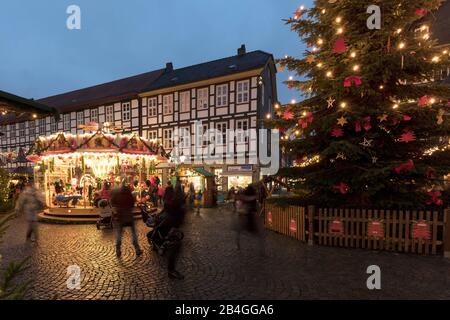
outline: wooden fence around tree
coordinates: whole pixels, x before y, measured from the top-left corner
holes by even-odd
[[[321,245],[376,250],[382,250],[429,255],[444,254],[450,257],[450,208],[439,211],[363,209],[349,209],[317,208],[313,206],[303,207],[292,206],[286,207],[280,207],[267,202],[264,207],[265,221],[266,228],[308,243]]]

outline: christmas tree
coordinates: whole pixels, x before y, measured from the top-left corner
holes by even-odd
[[[284,106],[276,105],[276,114],[267,124],[280,130],[282,147],[293,159],[293,165],[279,170],[279,175],[286,178],[299,198],[308,203],[317,203],[323,206],[422,207],[449,205],[445,177],[450,171],[450,155],[449,140],[450,124],[448,119],[450,88],[438,81],[436,75],[449,67],[449,50],[438,46],[426,26],[421,24],[423,17],[439,7],[441,0],[317,0],[311,9],[300,8],[286,22],[303,40],[308,47],[302,57],[286,56],[278,61],[281,70],[285,68],[293,72],[286,82],[289,88],[300,90],[306,100]]]

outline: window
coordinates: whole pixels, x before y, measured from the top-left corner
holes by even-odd
[[[197,108],[200,109],[207,109],[209,105],[209,99],[208,88],[197,89]]]
[[[207,124],[203,124],[202,127],[202,146],[204,147],[208,146],[209,142],[209,138],[207,132],[208,134],[208,126]]]
[[[41,134],[45,134],[46,132],[46,120],[47,119],[43,118],[39,120],[39,133]]]
[[[167,95],[163,96],[163,113],[164,115],[173,114],[173,95]]]
[[[94,122],[98,123],[98,109],[91,109],[90,115],[91,119],[91,122]]]
[[[110,123],[114,122],[114,112],[112,104],[111,106],[106,106],[105,111],[105,120]]]
[[[129,121],[131,118],[131,107],[129,102],[122,104],[122,120],[125,121]]]
[[[81,112],[77,112],[77,127],[81,125],[84,125],[84,114],[82,110]]]
[[[23,123],[19,123],[19,137],[24,138],[26,136],[25,131],[25,122],[21,122]]]
[[[55,118],[53,117],[51,117],[50,120],[50,127],[51,133],[53,133],[57,132],[57,123]]]
[[[185,91],[180,93],[180,112],[189,112],[190,110],[190,91]]]
[[[239,143],[246,143],[248,140],[247,134],[248,126],[248,120],[239,120],[235,123],[237,124],[236,137],[236,142]]]
[[[166,150],[172,149],[173,147],[173,139],[172,141],[173,135],[173,129],[164,129],[163,132],[163,145]]]
[[[217,144],[225,144],[227,141],[227,137],[226,133],[228,124],[226,123],[228,122],[223,122],[221,123],[217,123],[216,126],[218,136],[217,137]]]
[[[29,124],[29,135],[31,138],[35,136],[36,134],[36,128],[35,121],[30,121]]]
[[[148,99],[148,115],[149,117],[153,117],[157,116],[157,98],[155,97]]]
[[[237,82],[237,102],[238,104],[243,103],[248,103],[249,101],[249,80],[247,80],[243,81]]]
[[[226,84],[222,84],[224,85],[220,85],[216,86],[216,106],[219,107],[227,106],[228,104],[228,85]]]
[[[64,114],[63,117],[63,130],[66,131],[70,131],[71,125],[71,118],[70,114]]]
[[[148,131],[147,136],[148,140],[155,141],[157,140],[157,131]]]
[[[183,128],[179,128],[179,147],[182,148],[189,148],[190,146],[190,132],[189,127],[181,127]]]

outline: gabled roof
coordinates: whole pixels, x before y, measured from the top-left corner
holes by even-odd
[[[270,54],[259,50],[242,54],[203,63],[178,69],[171,70],[166,68],[165,73],[147,87],[145,89],[149,91],[200,81],[247,71],[264,67],[274,57]]]
[[[264,67],[269,61],[273,61],[273,55],[259,50],[246,53],[244,44],[238,51],[237,55],[191,66],[178,69],[173,69],[172,64],[168,63],[165,69],[161,69],[122,79],[90,87],[37,100],[39,103],[48,105],[63,113],[81,110],[85,108],[114,102],[135,97],[140,93],[173,86],[224,76],[256,69]]]
[[[159,77],[163,74],[164,70],[162,69],[153,71],[106,83],[49,97],[38,100],[38,102],[54,107],[61,113],[75,111],[92,106],[106,103],[115,102],[118,100],[136,96]]]

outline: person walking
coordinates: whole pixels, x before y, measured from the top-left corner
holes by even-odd
[[[241,191],[235,196],[236,202],[236,212],[238,216],[237,218],[236,243],[237,249],[240,250],[240,237],[242,232],[247,232],[256,235],[258,238],[260,253],[261,255],[265,255],[265,248],[264,239],[258,219],[257,193],[255,189],[251,184],[245,190]]]
[[[160,230],[163,236],[167,238],[171,243],[167,249],[168,271],[168,278],[181,280],[185,278],[181,273],[176,270],[176,266],[181,249],[181,239],[171,239],[176,234],[180,235],[182,233],[180,229],[184,223],[185,213],[185,197],[184,192],[182,189],[181,182],[178,180],[173,192],[166,189],[167,197],[165,201],[165,209],[167,216],[166,218],[160,226]]]
[[[111,200],[111,204],[114,209],[114,228],[116,231],[116,253],[117,257],[121,258],[121,249],[123,230],[124,227],[131,227],[132,240],[137,256],[141,256],[142,251],[139,245],[134,218],[133,212],[134,204],[134,198],[131,189],[124,183],[121,188],[112,193]]]
[[[37,224],[37,217],[38,213],[44,209],[45,205],[45,201],[43,196],[41,192],[35,188],[33,181],[28,181],[24,190],[20,194],[16,203],[15,212],[16,210],[16,215],[24,213],[28,224],[26,235],[26,241],[36,242],[38,237]],[[31,237],[34,236],[34,238]]]
[[[163,205],[163,201],[164,193],[165,192],[164,188],[161,184],[159,185],[158,186],[157,194],[158,196],[158,205]]]

